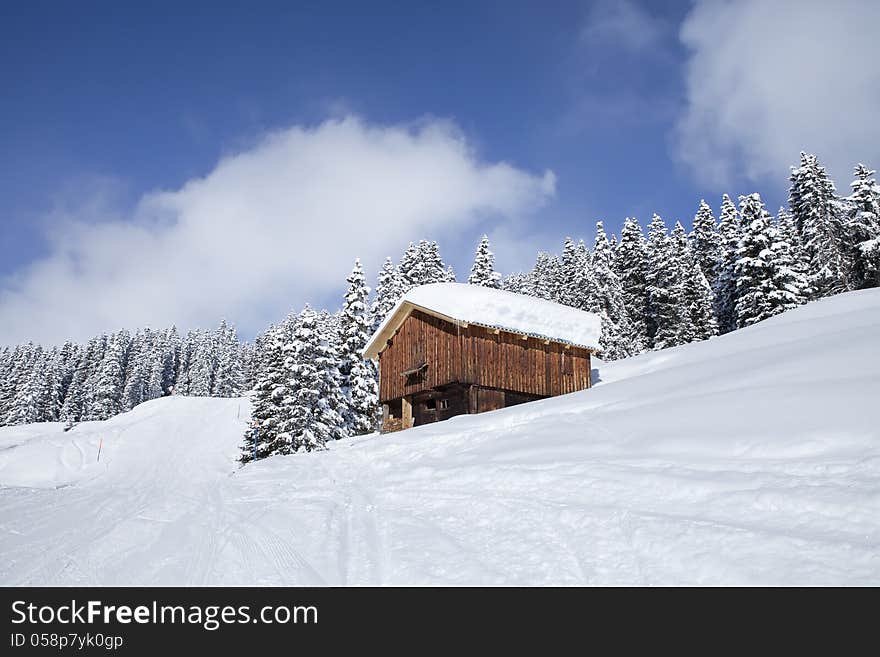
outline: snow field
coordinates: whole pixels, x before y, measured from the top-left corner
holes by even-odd
[[[0,428],[0,584],[120,584],[347,584],[647,584],[771,584],[880,585],[880,428],[875,407],[880,396],[880,289],[827,298],[723,337],[599,366],[599,384],[591,390],[392,434],[337,441],[329,451],[272,458],[241,468],[234,462],[247,420],[247,400],[166,397],[104,422],[83,423],[67,434],[56,424]],[[105,439],[100,463],[94,463],[100,438]]]

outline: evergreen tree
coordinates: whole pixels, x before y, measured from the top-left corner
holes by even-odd
[[[362,352],[371,335],[371,319],[366,305],[370,290],[366,283],[360,261],[356,260],[353,270],[347,280],[349,286],[344,300],[340,318],[340,330],[341,334],[339,364],[342,385],[347,401],[343,417],[348,435],[359,435],[375,431],[378,415],[378,375],[373,362],[364,359]]]
[[[483,235],[477,248],[474,261],[468,281],[469,284],[483,286],[497,289],[501,287],[501,275],[495,271],[494,265],[495,261],[495,257],[490,248],[489,240],[487,235]]]
[[[690,244],[697,264],[710,285],[713,285],[718,277],[723,254],[722,239],[718,232],[715,218],[710,206],[702,199],[693,221],[693,229],[690,236]]]
[[[67,340],[62,346],[58,353],[58,364],[60,379],[60,388],[59,392],[62,406],[68,393],[80,354],[80,350],[79,346]],[[61,406],[57,410],[60,418]]]
[[[288,316],[284,323],[267,331],[263,339],[262,366],[254,388],[252,419],[256,425],[256,458],[260,459],[277,454],[291,454],[290,437],[280,431],[282,418],[282,403],[288,392],[289,371],[286,364],[287,352],[290,346],[287,337],[296,319],[292,316]],[[246,463],[254,459],[255,449],[255,430],[252,425],[245,434],[242,446],[240,461]]]
[[[254,387],[261,377],[263,373],[264,365],[267,359],[266,355],[269,342],[269,338],[277,328],[274,324],[270,324],[268,328],[262,333],[255,337],[253,348],[253,356],[252,360],[250,389],[254,389]]]
[[[778,232],[765,209],[759,194],[740,197],[740,210],[745,228],[740,244],[735,269],[737,286],[736,309],[738,328],[746,327],[797,306],[801,303],[803,284],[792,267],[788,245],[781,240]]]
[[[853,290],[880,286],[880,188],[874,178],[876,172],[859,163],[855,168],[855,179],[851,184],[852,192],[848,199],[850,207],[847,222],[847,246],[852,264],[849,285]]]
[[[646,288],[648,299],[648,329],[654,350],[674,346],[679,343],[681,319],[680,312],[680,283],[675,277],[677,266],[670,238],[667,236],[665,222],[655,213],[650,224],[647,248],[648,260],[646,275]]]
[[[60,419],[72,423],[83,419],[89,382],[92,380],[102,359],[106,341],[106,336],[97,336],[90,339],[80,352],[60,413]]]
[[[170,329],[166,332],[165,341],[166,354],[164,365],[165,366],[163,379],[164,383],[163,394],[173,394],[176,390],[180,370],[180,366],[182,343],[176,326],[172,325]]]
[[[647,246],[638,221],[632,218],[626,218],[622,229],[620,242],[615,260],[615,267],[622,287],[623,303],[632,325],[633,336],[632,345],[640,351],[649,345],[646,271],[647,267]]]
[[[212,395],[218,397],[235,397],[242,393],[244,382],[240,353],[240,346],[234,326],[229,326],[224,319],[215,333],[213,344],[216,350],[215,360],[216,364]]]
[[[11,425],[27,424],[43,421],[45,410],[43,403],[46,396],[45,375],[45,355],[41,347],[30,345],[29,349],[25,352],[16,373],[17,383],[15,392],[6,415],[6,424]]]
[[[733,202],[728,195],[723,195],[718,231],[720,239],[721,254],[717,277],[713,287],[715,312],[720,333],[726,333],[736,329],[736,281],[735,266],[738,255],[739,242],[742,232],[739,214]]]
[[[421,252],[419,248],[411,241],[400,259],[397,266],[397,273],[401,290],[401,294],[405,294],[411,288],[421,284],[422,275]]]
[[[371,333],[375,331],[400,299],[404,292],[402,280],[390,257],[385,260],[378,276],[375,298],[371,307],[371,314],[373,321]]]
[[[148,371],[145,371],[148,366],[148,354],[150,347],[148,340],[149,333],[138,331],[132,341],[128,361],[128,365],[122,397],[122,410],[130,410],[149,398],[145,396],[148,380]]]
[[[344,421],[334,402],[342,396],[338,386],[338,374],[335,370],[335,359],[326,341],[319,333],[316,313],[307,306],[299,315],[294,341],[287,357],[287,369],[290,373],[287,394],[282,402],[283,408],[279,436],[287,439],[291,452],[310,451],[323,448],[328,441],[344,437]]]
[[[676,221],[668,240],[669,254],[669,273],[668,280],[675,299],[677,299],[677,323],[674,329],[675,338],[671,344],[678,345],[690,343],[696,339],[696,330],[689,320],[689,312],[690,308],[685,298],[685,283],[688,276],[693,274],[689,271],[693,258],[686,231],[680,221]]]
[[[0,399],[0,426],[7,424],[7,416],[16,392],[17,385],[23,380],[23,370],[26,365],[25,345],[18,345],[11,351],[4,348],[5,357],[0,366]]]
[[[593,277],[588,286],[591,293],[589,304],[589,310],[599,315],[602,322],[601,346],[603,359],[614,360],[627,357],[641,351],[642,346],[634,332],[624,302],[623,288],[613,268],[611,246],[604,231],[603,222],[597,222],[596,236],[592,255],[591,266],[586,269],[588,276]]]
[[[707,339],[718,334],[718,328],[714,310],[714,299],[711,286],[703,273],[698,261],[698,257],[690,245],[686,243],[681,261],[682,301],[682,342],[687,342]]]
[[[617,270],[616,260],[619,244],[618,236],[616,234],[612,234],[611,238],[609,239],[612,268],[616,274]]]
[[[43,379],[42,385],[41,414],[41,421],[46,422],[58,421],[63,401],[63,381],[64,375],[62,367],[62,357],[58,348],[53,348],[45,353],[42,375]]]
[[[439,248],[436,242],[430,242],[422,239],[417,245],[411,243],[403,255],[397,267],[403,294],[414,287],[427,284],[442,282],[450,282],[450,276],[454,281],[454,272],[447,268],[440,257]]]
[[[520,272],[516,272],[505,277],[502,282],[501,289],[515,293],[534,296],[534,293],[530,275]]]
[[[556,296],[553,300],[565,305],[585,310],[589,308],[592,291],[593,276],[590,270],[590,254],[585,244],[581,241],[576,244],[572,238],[567,237],[564,243],[562,255],[559,262],[559,270]]]
[[[241,343],[240,353],[244,385],[244,391],[252,390],[255,383],[255,368],[256,364],[255,357],[255,345],[248,342]]]
[[[842,226],[835,201],[835,189],[824,168],[820,166],[815,155],[801,153],[801,167],[792,167],[789,206],[799,230],[809,263],[809,286],[813,298],[819,298],[845,291],[848,267],[845,251]]]
[[[453,271],[443,261],[440,255],[438,243],[434,241],[421,240],[419,246],[422,256],[422,261],[424,265],[423,284],[446,282],[450,282],[450,277],[454,281],[455,276]]]
[[[175,383],[175,394],[190,396],[193,385],[193,376],[195,369],[195,360],[199,349],[198,346],[201,339],[201,332],[193,330],[189,330],[181,345],[178,373]]]
[[[193,396],[211,396],[214,385],[214,379],[217,365],[216,356],[215,340],[213,335],[206,331],[194,331],[193,335],[192,350],[189,367],[189,384],[187,394]]]
[[[535,266],[531,274],[531,278],[533,293],[536,297],[555,301],[559,299],[562,285],[561,280],[561,270],[558,258],[544,252],[539,252]]]
[[[344,387],[345,381],[340,369],[342,365],[341,359],[344,339],[342,309],[334,313],[330,313],[326,310],[321,310],[317,315],[317,335],[326,354],[324,367],[329,384],[326,398],[331,409],[337,413],[342,418],[343,423],[335,427],[334,440],[349,436],[347,423],[348,415],[349,398]]]
[[[144,360],[143,368],[145,375],[145,399],[157,399],[171,393],[176,384],[175,363],[178,351],[176,326],[164,332],[157,331],[152,332],[148,350],[143,354]]]
[[[122,400],[124,387],[124,380],[131,337],[126,331],[121,331],[108,338],[107,347],[98,369],[91,379],[91,385],[87,385],[86,406],[83,419],[90,420],[106,420],[122,412],[123,408]]]

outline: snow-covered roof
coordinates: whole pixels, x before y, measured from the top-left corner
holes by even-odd
[[[473,324],[595,350],[599,349],[601,322],[598,315],[534,297],[475,285],[456,283],[435,283],[414,288],[405,294],[388,315],[368,342],[363,353],[365,357],[375,359],[409,314],[416,309],[461,325]]]

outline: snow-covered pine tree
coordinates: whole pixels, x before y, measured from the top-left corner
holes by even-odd
[[[737,286],[736,307],[738,328],[746,327],[797,306],[802,302],[803,282],[793,268],[787,243],[784,243],[765,209],[759,193],[740,197],[740,210],[744,227],[735,268]]]
[[[11,352],[8,346],[3,346],[0,350],[0,388],[2,386],[5,376],[11,364]]]
[[[270,328],[263,336],[262,364],[254,389],[252,418],[258,426],[256,430],[256,451],[254,446],[255,436],[253,425],[246,432],[242,442],[240,461],[246,463],[253,460],[256,452],[256,458],[260,459],[277,454],[290,454],[291,450],[288,436],[282,433],[280,428],[283,417],[283,401],[288,393],[288,385],[291,375],[286,363],[289,348],[289,334],[297,319],[291,315],[279,326]]]
[[[389,256],[383,264],[378,276],[375,296],[370,311],[372,319],[371,333],[376,330],[404,293],[403,283]]]
[[[332,382],[328,389],[327,398],[331,408],[336,411],[343,420],[343,424],[338,426],[334,439],[340,439],[348,436],[348,428],[345,423],[349,400],[343,387],[344,379],[340,371],[343,338],[342,325],[342,310],[332,313],[324,309],[317,313],[317,333],[322,342],[326,353],[325,368],[328,378]]]
[[[809,262],[802,242],[800,233],[798,232],[795,219],[785,207],[780,207],[775,220],[775,226],[777,230],[779,243],[787,245],[787,257],[791,262],[791,267],[796,273],[799,284],[802,288],[803,303],[812,297],[808,285]]]
[[[621,238],[614,264],[622,287],[624,306],[631,321],[634,345],[640,345],[639,350],[649,347],[646,277],[647,263],[647,248],[640,224],[633,218],[626,218],[621,233]]]
[[[124,387],[124,381],[128,355],[131,339],[127,331],[121,331],[109,337],[107,341],[107,347],[98,369],[86,387],[86,402],[83,420],[106,420],[120,413],[123,409],[122,399]]]
[[[15,392],[8,409],[5,420],[7,425],[14,425],[25,424],[43,421],[45,410],[42,405],[46,396],[45,383],[45,356],[42,347],[29,344],[27,349],[22,353],[23,357],[15,374],[17,381]]]
[[[326,341],[328,346],[332,351],[337,362],[335,366],[337,370],[339,369],[338,356],[341,352],[342,337],[341,328],[341,309],[333,314],[325,309],[316,312],[316,323],[318,334],[322,339]]]
[[[507,276],[502,280],[501,289],[515,293],[534,296],[533,292],[533,288],[530,275],[522,272],[516,272]]]
[[[821,298],[847,290],[847,275],[848,267],[842,226],[836,202],[834,185],[814,155],[801,152],[801,166],[792,168],[789,207],[798,227],[809,262],[809,286],[813,298]]]
[[[190,395],[190,390],[192,386],[192,374],[198,334],[193,330],[188,330],[181,343],[179,355],[179,363],[174,388],[174,394],[186,396]]]
[[[545,252],[538,252],[535,266],[531,273],[530,277],[532,283],[533,295],[539,298],[556,301],[560,298],[561,278],[561,270],[559,260],[556,255],[551,255]]]
[[[468,284],[484,286],[497,289],[501,287],[501,275],[495,271],[495,256],[491,250],[488,235],[483,235],[477,247],[474,260],[468,280]]]
[[[5,395],[5,390],[11,369],[11,351],[7,346],[0,348],[0,426],[4,426],[5,407],[7,402]]]
[[[254,382],[255,360],[255,345],[246,341],[241,344],[240,353],[244,386],[242,390],[248,391],[253,389]]]
[[[79,351],[79,356],[60,413],[60,419],[69,422],[77,422],[83,419],[84,414],[89,382],[93,382],[95,374],[103,357],[106,343],[106,336],[95,336],[89,340],[84,348]]]
[[[580,284],[586,274],[586,264],[579,260],[576,242],[570,236],[566,236],[559,260],[559,281],[555,301],[559,303],[573,307],[581,307],[581,288]]]
[[[193,331],[192,351],[189,370],[189,388],[186,394],[193,396],[211,396],[213,390],[217,361],[216,363],[217,352],[214,337],[209,331]]]
[[[692,247],[693,242],[685,242],[680,264],[681,268],[682,340],[691,341],[705,340],[718,334],[718,329],[714,309],[714,298],[710,284],[703,273],[698,260],[698,255]]]
[[[274,332],[276,328],[274,324],[270,324],[267,329],[255,337],[253,345],[253,353],[249,389],[253,390],[262,375],[264,362],[267,360],[266,353],[268,346],[268,338]]]
[[[810,291],[807,274],[803,270],[801,262],[797,260],[796,252],[783,234],[778,229],[778,221],[771,221],[773,230],[771,232],[772,242],[771,247],[775,255],[777,273],[775,285],[784,291],[777,295],[780,301],[784,301],[786,310],[794,306],[806,303],[810,297]]]
[[[849,277],[849,285],[851,289],[861,289],[880,286],[880,187],[874,178],[875,172],[861,163],[854,168],[855,179],[851,184],[852,192],[848,199],[850,209],[847,221],[847,244],[852,265]]]
[[[422,277],[421,252],[414,242],[411,241],[399,260],[396,270],[401,292],[403,294],[413,287],[419,284]]]
[[[61,387],[60,392],[62,404],[66,399],[77,365],[81,351],[80,347],[72,342],[68,341],[64,343],[59,352],[59,365],[61,377]],[[59,407],[58,411],[60,419],[61,408]]]
[[[646,288],[648,299],[648,329],[653,349],[657,350],[677,345],[680,341],[681,312],[680,281],[675,279],[677,272],[677,263],[670,238],[667,234],[665,223],[659,215],[654,214],[650,224],[647,248],[648,260],[646,274]]]
[[[144,356],[145,387],[144,396],[145,400],[160,398],[170,393],[175,384],[175,370],[174,363],[176,352],[174,341],[176,334],[176,327],[163,332],[157,331],[151,332],[151,338],[148,342],[148,349]]]
[[[668,237],[669,256],[670,254],[669,266],[671,274],[668,278],[675,296],[678,301],[678,323],[675,329],[675,345],[687,344],[695,340],[695,333],[694,328],[689,321],[687,304],[684,297],[685,290],[684,285],[685,279],[688,273],[688,264],[690,260],[688,238],[686,231],[680,221],[676,222]]]
[[[213,388],[211,394],[216,397],[234,397],[240,395],[244,386],[244,378],[240,355],[240,346],[235,327],[227,324],[223,319],[215,334],[213,342],[216,352],[216,364]]]
[[[592,274],[589,270],[590,266],[590,255],[586,245],[581,241],[576,244],[572,238],[566,237],[563,247],[562,255],[559,261],[559,276],[555,301],[565,305],[586,310],[590,304],[590,298],[594,291],[590,287],[593,281]]]
[[[736,280],[735,267],[742,229],[739,215],[735,205],[728,194],[724,194],[722,200],[720,218],[718,229],[720,240],[721,255],[718,270],[718,275],[713,286],[715,311],[720,333],[726,333],[736,329]]]
[[[63,402],[64,373],[62,356],[59,349],[53,348],[46,354],[45,365],[43,375],[45,380],[43,390],[44,396],[41,401],[42,413],[42,421],[53,422],[58,420]]]
[[[150,398],[145,395],[149,376],[149,352],[151,348],[150,340],[152,332],[148,330],[146,332],[137,331],[131,342],[127,369],[121,402],[121,410],[130,410]]]
[[[13,349],[4,348],[5,359],[0,363],[0,427],[6,424],[6,417],[11,405],[22,370],[24,357],[24,345],[18,345]]]
[[[342,396],[338,386],[338,374],[335,370],[335,359],[325,339],[320,335],[316,313],[307,305],[298,318],[294,342],[287,358],[287,369],[289,373],[288,390],[282,402],[283,409],[279,438],[283,436],[289,443],[291,451],[311,451],[323,448],[327,442],[344,437],[344,421],[333,402]]]
[[[454,281],[454,273],[442,260],[437,242],[433,241],[422,240],[419,245],[424,265],[424,276],[422,284],[445,282],[449,282],[450,275]]]
[[[403,293],[419,285],[442,282],[449,282],[450,275],[454,281],[454,274],[442,261],[437,243],[422,240],[416,245],[410,243],[399,263],[397,268]]]
[[[378,377],[374,364],[363,357],[362,352],[372,333],[372,322],[366,305],[370,290],[366,283],[360,261],[356,260],[353,270],[347,279],[349,286],[343,302],[340,318],[340,340],[339,369],[346,400],[344,418],[347,435],[360,435],[375,431],[378,414]]]
[[[669,242],[674,285],[679,302],[678,313],[677,344],[685,344],[717,334],[717,327],[711,307],[706,309],[702,304],[702,281],[706,279],[696,262],[696,256],[689,241],[686,231],[680,221],[677,221],[670,235]]]
[[[176,388],[180,367],[181,351],[182,347],[181,343],[181,339],[176,325],[172,325],[166,333],[165,338],[166,356],[165,363],[165,371],[163,379],[164,383],[164,394],[173,394]]]
[[[603,360],[615,360],[628,357],[641,351],[642,345],[634,332],[624,304],[624,293],[619,279],[614,271],[612,263],[611,247],[603,227],[603,222],[597,222],[596,236],[590,266],[585,269],[587,276],[591,276],[588,287],[590,294],[588,309],[600,316],[602,323],[602,332],[600,344]]]
[[[711,208],[705,200],[701,200],[699,207],[693,221],[693,227],[690,237],[690,245],[697,263],[711,287],[718,277],[723,250],[721,237],[718,232],[716,220]]]

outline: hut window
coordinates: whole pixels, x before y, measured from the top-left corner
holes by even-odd
[[[449,408],[449,403],[448,399],[441,399],[439,402],[439,407],[441,410],[445,410]]]
[[[429,399],[425,401],[425,405],[428,410],[436,410],[437,403],[435,399]]]

